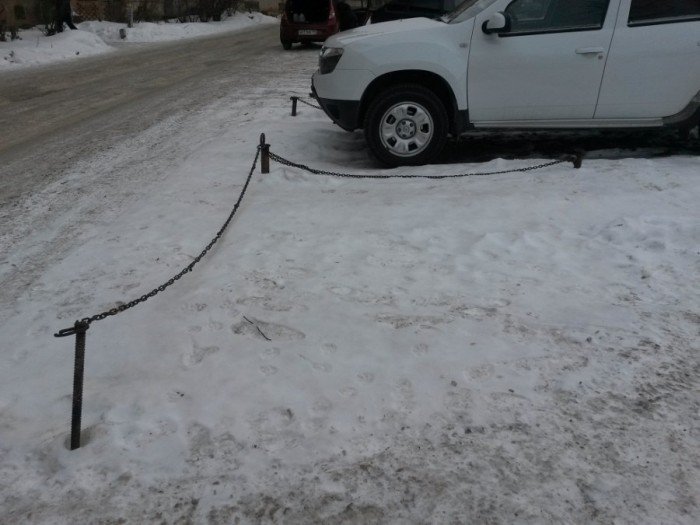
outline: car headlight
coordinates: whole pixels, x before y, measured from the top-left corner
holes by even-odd
[[[340,48],[327,47],[323,46],[319,56],[319,70],[321,74],[327,74],[332,72],[336,67],[343,53],[344,49]]]

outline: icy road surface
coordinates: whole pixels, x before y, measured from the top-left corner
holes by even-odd
[[[289,94],[307,94],[318,48],[282,52],[271,31],[258,33],[265,47],[230,69],[213,64],[181,85],[146,85],[150,97],[134,101],[134,111],[145,113],[141,124],[126,116],[73,124],[60,138],[48,132],[0,153],[2,182],[11,181],[13,198],[3,199],[0,226],[0,510],[6,523],[650,523],[697,523],[699,484],[700,162],[697,151],[639,136],[640,148],[631,150],[629,139],[588,137],[589,157],[580,171],[564,165],[532,173],[442,181],[350,180],[319,177],[274,165],[270,175],[256,175],[240,212],[221,241],[193,272],[145,305],[92,325],[88,333],[83,449],[67,451],[72,371],[72,339],[53,339],[55,330],[149,291],[188,264],[222,224],[240,190],[262,131],[276,153],[323,168],[375,172],[361,135],[344,133],[318,111],[302,106],[298,118],[289,117]],[[445,155],[460,164],[415,168],[416,174],[489,171],[538,163],[581,143],[581,139],[471,137]],[[19,179],[41,173],[29,186]]]

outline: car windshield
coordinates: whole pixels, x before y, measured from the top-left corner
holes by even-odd
[[[496,1],[497,0],[466,0],[458,5],[456,9],[441,18],[445,23],[460,22],[472,17]]]

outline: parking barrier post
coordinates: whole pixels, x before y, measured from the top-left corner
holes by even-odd
[[[72,328],[62,330],[55,334],[56,337],[63,337],[75,335],[75,351],[72,404],[70,450],[80,449],[81,433],[82,401],[83,393],[85,352],[86,340],[86,333],[89,327],[88,320],[76,321]]]
[[[576,151],[572,156],[572,160],[571,160],[575,169],[580,169],[582,165],[584,153],[580,151]]]
[[[292,110],[291,114],[292,116],[296,116],[297,114],[297,104],[299,97],[297,96],[291,96],[290,98],[292,102]]]
[[[270,145],[266,143],[265,133],[261,133],[260,138],[261,164],[261,174],[269,174],[270,154]]]

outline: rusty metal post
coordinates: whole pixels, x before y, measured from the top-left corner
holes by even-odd
[[[73,450],[80,448],[81,432],[82,402],[83,392],[86,333],[89,327],[89,320],[83,320],[81,321],[76,321],[73,327],[59,331],[55,336],[60,337],[75,335],[75,351],[72,406],[71,428],[70,449]]]
[[[263,132],[260,136],[261,163],[261,174],[269,174],[269,166],[270,162],[269,151],[270,145],[265,143],[265,135]]]
[[[85,352],[87,323],[75,323],[76,334],[75,356],[74,369],[73,402],[71,425],[71,450],[75,450],[79,448],[81,444],[82,399],[83,394]]]
[[[573,157],[572,161],[575,169],[580,169],[582,165],[583,160],[584,152],[580,151],[576,151]]]
[[[561,157],[562,161],[571,162],[575,169],[580,169],[582,165],[583,159],[585,152],[579,151],[574,152],[576,153],[564,155]]]
[[[291,115],[293,116],[297,116],[297,105],[299,97],[297,96],[291,96],[290,98],[292,102],[292,110]]]

